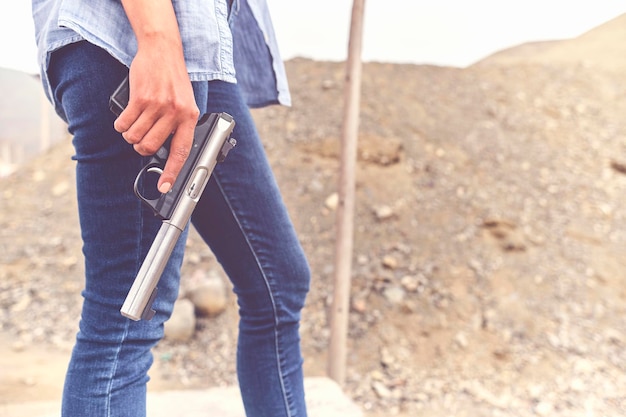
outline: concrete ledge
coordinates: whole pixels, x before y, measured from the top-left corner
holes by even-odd
[[[217,416],[222,417],[245,417],[240,395],[237,387],[213,388],[205,390],[193,390],[154,392],[148,394],[148,417],[170,417],[174,416],[195,417]],[[320,377],[305,379],[309,417],[363,417],[362,410],[344,394],[340,387],[331,379]],[[30,403],[0,405],[0,417],[60,417],[60,404],[56,402],[28,402]]]

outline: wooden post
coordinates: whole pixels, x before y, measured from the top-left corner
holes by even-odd
[[[339,182],[339,201],[336,220],[336,237],[334,272],[334,293],[330,321],[331,326],[328,365],[328,375],[340,385],[344,384],[346,373],[347,347],[347,337],[350,303],[351,274],[353,253],[353,233],[355,198],[355,176],[358,138],[362,64],[361,59],[364,12],[364,0],[354,0],[352,11],[346,72],[346,83],[344,93],[344,107],[342,135],[340,177]]]

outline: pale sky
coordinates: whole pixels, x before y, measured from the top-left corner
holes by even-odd
[[[466,66],[496,51],[530,41],[572,38],[626,12],[626,0],[519,0],[437,0],[433,1],[405,0],[365,0],[365,33],[363,47],[363,60],[393,62],[454,66]],[[287,59],[299,56],[320,60],[340,61],[346,58],[352,0],[267,0],[270,6],[283,57]],[[0,67],[17,69],[29,72],[37,72],[33,26],[30,14],[30,2],[26,0],[3,0],[0,4]]]

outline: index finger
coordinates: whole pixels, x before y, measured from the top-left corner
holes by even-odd
[[[192,124],[188,123],[178,127],[172,138],[168,158],[158,182],[158,190],[162,193],[166,193],[170,191],[173,185],[189,155],[191,147],[193,143],[193,139],[195,128],[195,123]]]

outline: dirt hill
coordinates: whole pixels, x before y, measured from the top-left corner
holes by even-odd
[[[551,41],[528,43],[496,53],[478,64],[492,65],[497,63],[502,64],[536,63],[570,65],[587,65],[608,70],[623,71],[626,67],[626,58],[623,54],[623,47],[619,41],[626,38],[626,13],[573,39],[562,41]]]
[[[520,46],[494,55],[466,69],[368,62],[364,67],[359,148],[354,266],[347,393],[366,410],[366,416],[619,416],[626,412],[626,137],[623,27],[626,15],[572,40]],[[6,341],[0,355],[14,364],[31,357],[66,359],[79,313],[82,264],[73,193],[73,168],[69,143],[64,143],[0,183],[0,263],[0,331]],[[296,59],[286,62],[295,103],[291,109],[274,107],[254,112],[287,203],[311,263],[314,279],[302,326],[306,373],[311,376],[325,373],[328,333],[327,313],[331,300],[335,212],[331,203],[337,184],[344,64]],[[154,389],[169,387],[202,387],[235,383],[234,360],[237,310],[233,307],[217,318],[201,320],[193,343],[182,345],[165,341],[157,347]],[[0,385],[0,404],[37,391],[40,396],[56,395],[54,384],[43,375],[29,378],[22,367]],[[193,234],[184,268],[189,277],[197,270],[220,270]]]

